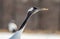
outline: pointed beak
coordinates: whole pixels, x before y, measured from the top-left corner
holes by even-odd
[[[49,9],[47,8],[39,8],[41,9],[36,9],[34,13],[32,14],[34,14],[40,11],[47,11]]]
[[[45,11],[49,9],[47,8],[43,8],[39,9],[39,11]]]

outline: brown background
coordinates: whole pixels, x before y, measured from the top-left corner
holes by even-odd
[[[40,8],[41,8],[45,7],[49,9],[50,10],[46,11],[38,12],[38,13],[34,15],[30,18],[26,27],[26,29],[35,30],[49,30],[54,31],[59,30],[60,32],[60,0],[0,0],[0,29],[8,29],[8,22],[13,19],[14,21],[15,19],[15,22],[18,26],[19,27],[22,23],[25,18],[25,17],[27,13],[26,13],[29,8],[34,6]]]

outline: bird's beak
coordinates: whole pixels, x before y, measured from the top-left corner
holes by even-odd
[[[47,8],[43,8],[39,9],[39,11],[45,11],[49,9]]]
[[[34,14],[40,11],[45,11],[49,9],[47,8],[40,8],[39,10],[39,8],[35,10],[36,11],[32,13]]]

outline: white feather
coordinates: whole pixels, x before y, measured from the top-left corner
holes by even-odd
[[[16,30],[17,30],[17,25],[15,23],[11,22],[8,24],[9,31],[13,32],[11,31]]]
[[[33,7],[29,9],[28,12],[33,10]]]

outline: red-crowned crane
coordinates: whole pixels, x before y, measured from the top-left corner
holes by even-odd
[[[26,19],[24,20],[22,24],[18,30],[10,39],[21,39],[21,35],[23,31],[26,26],[25,25],[30,17],[40,11],[49,10],[45,8],[38,9],[40,8],[33,7],[28,10]]]

